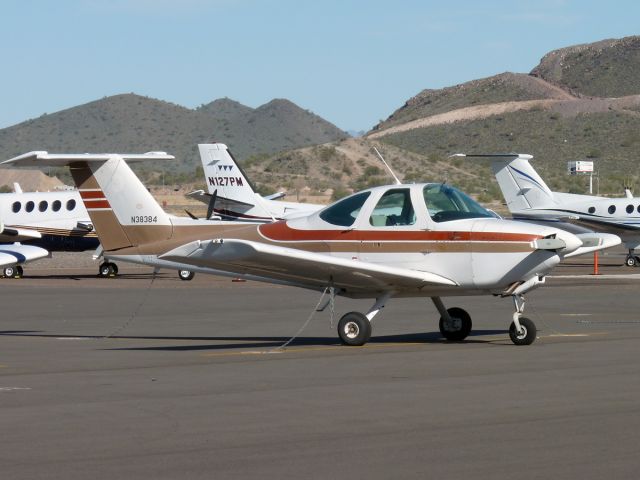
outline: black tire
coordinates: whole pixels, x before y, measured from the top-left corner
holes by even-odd
[[[193,279],[196,273],[188,270],[179,270],[178,273],[179,278],[184,281],[189,281]]]
[[[472,321],[470,316],[464,309],[456,307],[446,309],[453,322],[450,324],[442,317],[440,318],[439,327],[442,336],[449,341],[462,341],[468,336],[472,329]]]
[[[114,268],[114,264],[113,264],[109,262],[105,262],[100,265],[99,270],[99,276],[105,278],[115,276]]]
[[[532,344],[535,340],[537,335],[537,329],[533,321],[525,317],[521,317],[519,320],[521,327],[525,330],[519,334],[516,330],[515,323],[512,322],[509,329],[509,335],[512,342],[516,345],[528,345]]]
[[[117,264],[109,262],[112,268],[113,275],[116,276],[118,275],[118,268]]]
[[[342,317],[338,324],[338,334],[343,344],[351,346],[361,346],[368,342],[371,336],[372,330],[370,321],[368,320],[366,316],[359,312],[349,312]]]
[[[5,267],[3,271],[3,273],[4,277],[9,278],[13,278],[15,274],[15,267],[11,266],[9,267]]]
[[[22,278],[24,273],[23,267],[19,265],[18,265],[15,267],[14,278]]]
[[[635,267],[637,264],[636,257],[632,256],[627,256],[625,260],[625,265],[629,267]]]

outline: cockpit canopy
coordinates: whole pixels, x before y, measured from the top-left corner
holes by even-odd
[[[418,222],[420,212],[426,211],[431,221],[439,223],[457,220],[475,218],[494,218],[493,214],[467,195],[456,188],[443,184],[424,184],[422,185],[410,185],[379,187],[349,196],[321,210],[317,215],[323,220],[332,225],[343,227],[352,227],[361,215],[368,218],[357,221],[362,228],[368,227],[411,226]]]

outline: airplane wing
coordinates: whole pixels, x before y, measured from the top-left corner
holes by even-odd
[[[231,206],[240,207],[253,207],[254,205],[249,203],[227,198],[221,195],[217,196],[216,206],[223,203],[227,209]],[[212,196],[212,195],[208,193],[203,190],[197,190],[184,195],[187,197],[192,198],[208,205]]]
[[[17,242],[26,241],[36,239],[40,239],[41,235],[38,231],[34,230],[10,227],[4,226],[2,222],[0,222],[0,243]]]
[[[614,222],[604,219],[586,218],[579,216],[578,218],[570,220],[572,221],[570,222],[595,230],[611,232],[627,233],[632,232],[640,232],[640,224],[629,224]]]
[[[315,253],[243,240],[224,240],[195,241],[184,245],[162,255],[158,258],[199,266],[245,274],[251,274],[286,281],[302,287],[320,289],[330,284],[342,290],[346,294],[369,294],[380,291],[418,289],[428,286],[457,286],[456,282],[442,276],[430,272],[391,267]]]
[[[23,245],[19,243],[14,243],[10,244],[4,244],[0,245],[0,267],[10,266],[24,263],[49,256],[49,252],[42,248],[30,245]]]

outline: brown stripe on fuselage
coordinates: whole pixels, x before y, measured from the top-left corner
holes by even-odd
[[[357,230],[353,229],[335,230],[311,230],[293,229],[284,221],[272,223],[260,225],[259,230],[264,238],[276,242],[329,241],[461,241],[484,242],[529,242],[542,237],[538,235],[500,232],[439,231],[395,229],[391,228],[383,230]]]
[[[133,243],[140,245],[136,248],[120,250],[119,254],[160,254],[195,240],[234,239],[258,242],[319,253],[342,252],[381,253],[436,253],[479,252],[495,253],[504,252],[521,252],[534,251],[530,241],[540,236],[484,233],[485,240],[467,240],[457,234],[467,232],[409,232],[405,230],[399,233],[420,233],[425,240],[384,240],[374,241],[357,239],[347,240],[334,240],[330,238],[340,238],[339,231],[323,231],[328,239],[293,241],[275,241],[267,239],[261,234],[264,224],[246,224],[213,223],[201,225],[174,225],[171,238],[159,239],[157,226],[147,225],[128,225],[122,226],[128,238],[146,240]],[[427,233],[438,234],[432,237],[456,238],[452,240],[429,240]],[[391,233],[387,232],[368,231],[372,236],[376,233]],[[521,238],[518,242],[515,238]]]

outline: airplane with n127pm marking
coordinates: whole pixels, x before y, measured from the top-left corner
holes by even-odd
[[[492,169],[506,202],[508,208],[514,219],[547,223],[569,222],[592,230],[619,235],[628,251],[625,263],[628,267],[640,266],[640,257],[633,251],[640,247],[640,199],[629,196],[614,198],[552,191],[531,164],[532,155],[511,153],[513,154],[455,154],[451,156],[490,160]]]
[[[563,229],[499,219],[458,189],[444,184],[420,184],[381,186],[353,194],[311,214],[273,223],[254,224],[168,216],[131,170],[122,156],[117,154],[49,154],[45,152],[30,152],[3,163],[24,166],[69,166],[105,251],[111,258],[165,268],[190,268],[194,271],[300,287],[353,298],[370,298],[375,300],[367,313],[349,312],[338,322],[338,335],[344,344],[364,345],[372,334],[371,321],[392,297],[430,297],[440,315],[439,328],[446,340],[461,341],[473,330],[471,316],[461,308],[446,308],[441,297],[475,295],[494,295],[513,298],[515,310],[509,330],[510,339],[517,345],[530,345],[536,338],[536,324],[523,316],[524,294],[543,284],[548,273],[565,258],[617,245],[621,241],[616,235],[597,233],[575,235]]]

